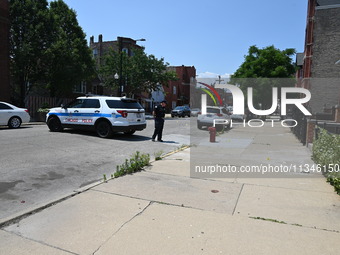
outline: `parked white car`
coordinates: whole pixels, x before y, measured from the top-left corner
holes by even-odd
[[[114,132],[123,132],[124,134],[131,135],[138,130],[142,130],[146,128],[145,111],[141,105],[136,100],[123,97],[90,96],[92,97],[79,97],[72,102],[64,106],[50,109],[46,117],[46,122],[49,128],[53,132],[61,131],[65,128],[81,128],[94,129],[101,138],[110,138]]]
[[[231,117],[232,120],[238,122],[243,122],[245,118],[246,117],[242,114],[232,114]]]
[[[214,123],[217,129],[230,128],[231,122],[230,114],[228,110],[227,109],[223,107],[211,106],[207,106],[207,114],[198,114],[197,123],[198,130],[199,129],[203,129],[204,126],[208,128],[214,126]]]
[[[27,109],[17,107],[11,104],[4,102],[0,102],[0,125],[5,125],[9,127],[10,128],[18,128],[20,127],[22,123],[26,123],[30,121],[30,116]]]
[[[191,109],[191,116],[193,117],[197,117],[199,113],[201,110],[200,108],[195,108]]]

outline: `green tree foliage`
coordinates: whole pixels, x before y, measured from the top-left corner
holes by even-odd
[[[109,52],[104,58],[104,62],[99,71],[101,77],[105,85],[118,91],[119,81],[114,79],[114,75],[120,73],[120,64],[122,64],[122,76],[120,80],[124,85],[124,92],[130,95],[137,94],[144,92],[150,92],[153,90],[158,90],[161,85],[167,85],[168,81],[178,79],[176,72],[166,70],[168,63],[165,63],[163,58],[158,59],[153,55],[148,55],[145,53],[143,48],[139,48],[135,47],[132,56],[128,56],[125,52],[118,52],[112,49]]]
[[[33,88],[40,87],[49,89],[51,95],[62,96],[66,95],[71,92],[74,86],[81,81],[85,79],[92,73],[93,67],[93,63],[90,50],[88,49],[84,34],[77,21],[75,12],[69,8],[62,0],[51,2],[49,6],[46,0],[10,0],[10,17],[11,21],[10,40],[11,71],[12,73],[15,92],[19,94],[21,103],[23,103],[25,97]]]
[[[235,84],[239,84],[244,93],[246,93],[248,87],[252,87],[254,95],[253,96],[254,105],[262,104],[262,108],[266,109],[272,105],[272,87],[282,87],[293,86],[294,82],[293,78],[295,73],[295,66],[291,57],[295,54],[295,49],[289,49],[281,50],[277,49],[273,46],[270,46],[260,49],[255,46],[251,46],[249,49],[244,61],[241,65],[231,77],[231,83]],[[291,78],[289,79],[276,79],[278,78]]]
[[[44,70],[44,65],[45,53],[50,43],[49,38],[51,29],[49,28],[47,20],[48,18],[48,4],[46,0],[28,0],[24,1],[16,0],[10,0],[10,18],[11,22],[10,37],[11,72],[13,77],[13,82],[15,85],[15,92],[20,95],[21,101],[20,103],[23,104],[25,95],[28,91],[30,84],[38,82]]]
[[[52,24],[52,28],[54,32],[52,35],[52,42],[46,53],[49,59],[48,70],[48,87],[50,90],[52,96],[59,96],[71,94],[74,86],[84,80],[90,78],[94,71],[94,63],[92,58],[90,49],[88,48],[84,33],[77,20],[76,13],[67,6],[62,0],[58,0],[50,3],[50,15]]]

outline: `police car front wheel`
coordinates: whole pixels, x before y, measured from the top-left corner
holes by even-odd
[[[59,132],[63,130],[63,128],[60,121],[57,117],[52,117],[48,120],[47,124],[50,130],[50,131],[55,132]]]

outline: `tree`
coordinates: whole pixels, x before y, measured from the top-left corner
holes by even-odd
[[[86,79],[93,73],[94,65],[82,28],[78,24],[76,17],[76,13],[72,10],[61,0],[51,2],[49,7],[46,0],[10,0],[10,17],[11,23],[10,36],[11,75],[12,74],[15,93],[19,94],[19,104],[23,105],[26,95],[34,88],[40,87],[49,91],[51,96],[64,96],[69,95],[75,85]]]
[[[50,15],[52,24],[52,28],[54,32],[52,35],[52,42],[46,53],[49,59],[48,72],[48,87],[50,90],[52,96],[61,96],[71,94],[74,86],[82,81],[90,78],[94,73],[94,63],[91,56],[91,52],[87,44],[84,33],[77,20],[76,13],[61,0],[50,3]]]
[[[291,48],[283,50],[276,49],[274,46],[270,46],[260,49],[255,46],[251,46],[248,51],[248,55],[245,56],[245,60],[231,77],[231,83],[235,84],[239,84],[244,93],[246,92],[248,87],[252,87],[254,93],[253,97],[254,105],[258,105],[261,104],[263,109],[266,109],[272,105],[272,87],[294,86],[293,76],[295,73],[295,68],[291,56],[295,54],[295,49],[291,49]],[[289,79],[276,79],[278,78],[291,78]]]
[[[44,65],[43,61],[46,50],[49,45],[51,28],[50,30],[46,21],[48,18],[48,4],[46,0],[28,0],[24,1],[16,0],[10,0],[10,18],[11,22],[10,33],[10,47],[11,73],[13,77],[13,83],[16,85],[14,90],[16,94],[19,94],[19,104],[23,105],[24,99],[29,90],[31,85],[35,83],[40,79],[44,69]]]
[[[149,92],[160,89],[160,85],[167,85],[168,81],[178,79],[176,72],[170,71],[167,72],[166,69],[169,64],[164,62],[164,58],[158,59],[153,55],[148,55],[144,52],[144,48],[139,48],[135,47],[132,56],[128,56],[125,52],[118,52],[113,49],[112,48],[105,57],[104,64],[100,67],[99,72],[103,80],[105,85],[114,89],[117,90],[121,84],[114,78],[114,74],[120,74],[120,64],[122,64],[122,80],[125,85],[124,92],[131,95],[135,94],[139,94],[142,92]]]

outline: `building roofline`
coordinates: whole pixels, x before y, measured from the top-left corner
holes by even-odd
[[[330,9],[339,8],[340,8],[340,4],[336,4],[332,5],[328,5],[316,6],[316,10]]]

